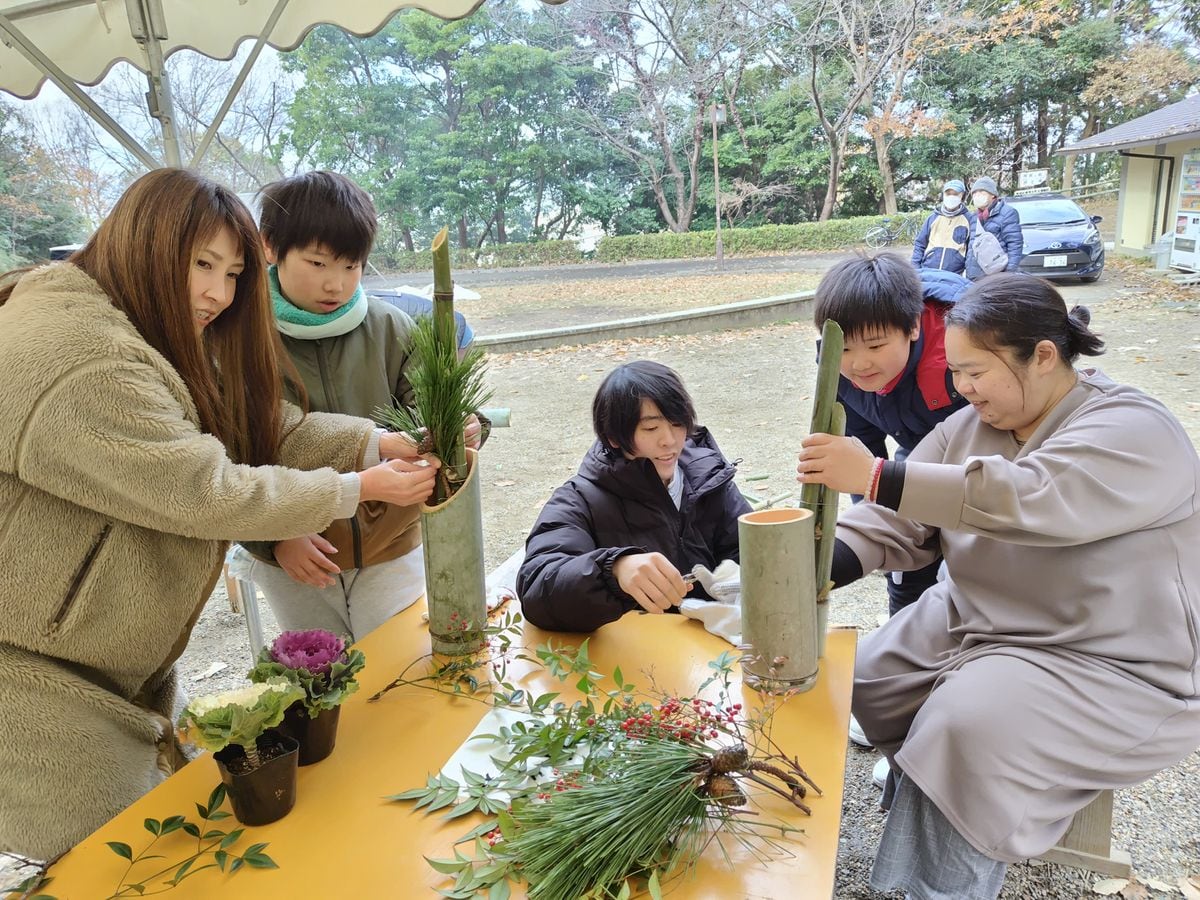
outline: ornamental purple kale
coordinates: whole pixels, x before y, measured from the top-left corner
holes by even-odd
[[[314,675],[327,673],[335,662],[342,658],[347,643],[341,638],[328,631],[318,629],[305,631],[285,631],[276,638],[270,650],[270,657],[273,661],[292,669],[305,669]]]
[[[359,688],[355,676],[365,663],[364,654],[350,646],[344,638],[323,630],[283,632],[270,647],[262,649],[257,663],[247,676],[254,682],[261,682],[273,677],[282,676],[304,689],[305,695],[303,702],[310,718],[315,718],[319,712],[336,707]]]

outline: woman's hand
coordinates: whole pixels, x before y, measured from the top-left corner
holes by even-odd
[[[437,470],[441,464],[434,456],[418,462],[396,459],[386,461],[359,473],[360,481],[360,501],[378,500],[402,506],[410,506],[427,500],[432,492]]]
[[[473,413],[468,417],[464,431],[464,445],[470,449],[479,450],[481,446],[481,423],[476,415]]]
[[[317,533],[297,538],[280,541],[275,544],[274,555],[281,568],[296,582],[310,585],[317,588],[324,588],[334,584],[335,580],[332,576],[340,573],[340,568],[325,554],[334,554],[338,549]]]
[[[420,458],[417,446],[408,436],[397,432],[385,432],[380,436],[379,445],[379,454],[382,459],[402,459],[414,461]]]
[[[803,484],[813,483],[825,485],[841,493],[867,494],[876,459],[858,438],[836,436],[827,434],[813,434],[803,439],[797,467],[797,480]]]
[[[682,601],[691,587],[683,581],[679,572],[667,558],[658,552],[623,555],[613,563],[612,572],[620,587],[648,612],[661,614]]]

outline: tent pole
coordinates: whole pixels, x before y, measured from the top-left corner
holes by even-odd
[[[78,84],[34,45],[26,37],[7,16],[0,14],[0,30],[21,53],[77,104],[129,152],[134,156],[148,169],[160,168],[160,163],[90,97],[82,91]]]
[[[191,159],[189,167],[194,169],[203,157],[257,60],[263,47],[290,0],[279,0],[269,17],[257,39],[254,47],[243,65],[216,115],[200,141]]]
[[[146,55],[148,72],[147,77],[149,88],[147,99],[151,116],[159,120],[163,136],[165,165],[176,167],[182,166],[179,135],[173,99],[160,42],[167,39],[167,30],[160,0],[125,0],[132,35],[136,41],[142,45]]]

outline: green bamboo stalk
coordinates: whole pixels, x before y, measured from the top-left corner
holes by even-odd
[[[844,337],[841,327],[835,321],[827,319],[823,325],[821,349],[813,402],[813,410],[809,434],[830,433],[840,371],[840,364],[844,346]],[[814,483],[808,483],[802,486],[800,506],[819,514],[822,486]],[[821,553],[821,545],[818,539],[817,552],[819,560]]]
[[[839,498],[839,493],[823,485],[820,497],[820,509],[816,532],[817,548],[816,582],[817,622],[817,639],[818,657],[823,657],[824,653],[828,614],[828,603]],[[842,404],[835,402],[829,433],[840,436],[845,434],[846,412]]]

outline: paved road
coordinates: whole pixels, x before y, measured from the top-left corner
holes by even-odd
[[[498,286],[552,284],[583,280],[614,280],[654,277],[667,278],[685,275],[719,274],[714,259],[689,259],[682,260],[641,261],[619,264],[596,264],[498,269],[463,270],[455,274],[460,285],[486,295],[488,287]],[[852,255],[854,250],[814,252],[726,260],[722,274],[787,273],[795,272],[823,273],[836,263]],[[1093,306],[1119,294],[1125,295],[1143,290],[1126,286],[1119,277],[1111,274],[1092,284],[1069,282],[1058,284],[1069,307],[1078,304]],[[597,304],[571,309],[569,317],[561,309],[556,324],[591,325],[629,317],[628,309]],[[525,330],[528,326],[517,317],[507,315],[497,322],[471,311],[469,302],[460,307],[471,321],[477,335],[487,336]],[[405,284],[420,288],[432,281],[432,272],[364,277],[366,288],[394,288]],[[912,248],[898,245],[892,249],[907,258]],[[535,321],[544,322],[544,315],[540,312]],[[726,327],[738,327],[731,321]]]

